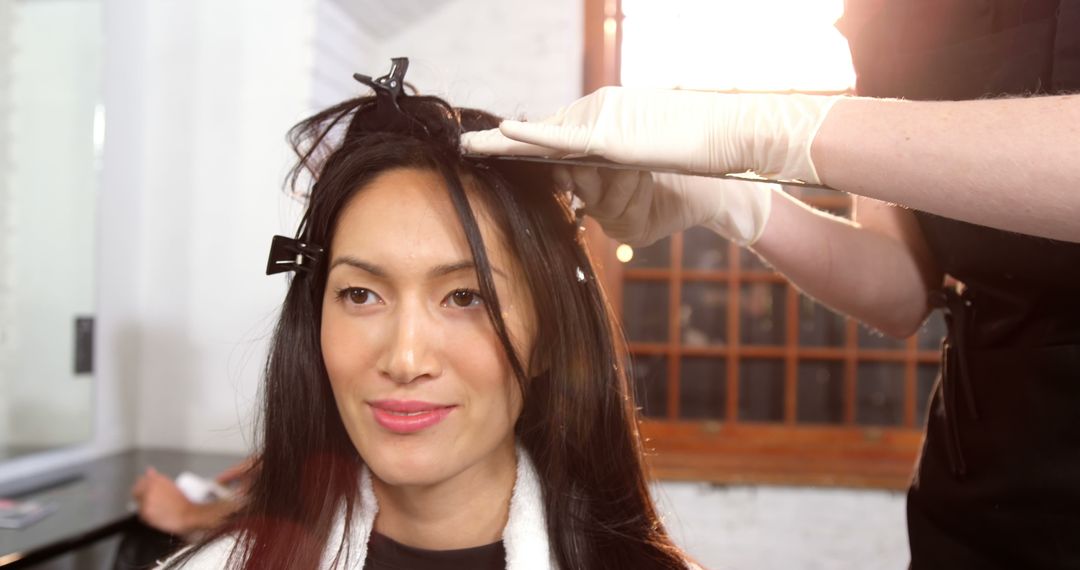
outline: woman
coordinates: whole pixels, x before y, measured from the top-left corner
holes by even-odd
[[[541,125],[506,124],[505,134],[572,153],[592,149],[628,163],[675,165],[709,173],[748,168],[780,178],[800,178],[926,210],[914,211],[858,197],[854,223],[815,213],[789,196],[760,185],[687,177],[617,174],[606,178],[594,171],[576,169],[565,176],[603,226],[621,239],[645,243],[692,225],[704,225],[753,249],[811,296],[882,331],[901,337],[913,334],[933,306],[944,310],[950,333],[943,346],[942,376],[933,395],[924,447],[909,494],[908,521],[913,569],[1080,568],[1080,225],[1080,97],[1067,95],[954,103],[935,101],[1015,94],[1043,94],[1080,89],[1080,2],[1073,0],[922,0],[907,2],[850,2],[842,25],[851,42],[860,94],[936,100],[923,102],[771,96],[724,96],[702,93],[616,92],[583,100]],[[491,131],[471,140],[500,152],[539,152]],[[670,106],[679,98],[707,117],[727,119],[713,123]],[[963,283],[961,287],[944,287],[946,274]],[[987,226],[1023,231],[1043,237],[1001,231]]]
[[[460,131],[492,128],[498,119],[483,112],[453,108],[431,96],[389,99],[386,90],[338,104],[300,123],[291,134],[302,160],[293,174],[309,170],[315,179],[304,224],[290,253],[277,260],[298,270],[289,287],[268,360],[260,446],[245,506],[205,541],[166,564],[174,568],[318,568],[685,568],[690,564],[667,536],[650,499],[626,371],[626,352],[584,248],[565,194],[557,192],[548,169],[465,162],[458,151]]]

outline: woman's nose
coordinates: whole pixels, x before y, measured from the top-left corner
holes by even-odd
[[[377,363],[380,374],[398,383],[405,384],[424,378],[432,379],[438,377],[441,371],[437,347],[439,331],[425,309],[414,304],[403,304],[395,310],[389,323],[390,329],[387,340]]]

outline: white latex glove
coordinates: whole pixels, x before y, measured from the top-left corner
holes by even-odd
[[[698,91],[605,87],[576,101],[545,120],[537,122],[503,121],[498,129],[462,134],[462,145],[465,151],[480,154],[504,154],[549,156],[598,155],[617,162],[651,168],[670,168],[690,173],[721,174],[751,171],[768,178],[820,183],[810,156],[811,143],[829,109],[839,97],[824,96],[761,94],[726,94]]]
[[[761,236],[771,209],[772,185],[744,181],[621,170],[600,171],[591,167],[558,168],[554,175],[562,188],[570,189],[585,203],[584,212],[598,221],[607,235],[621,242],[634,246],[645,246],[674,233],[699,225],[706,227],[743,246],[751,245]]]

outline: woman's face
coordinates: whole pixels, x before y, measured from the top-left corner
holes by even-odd
[[[322,351],[338,409],[351,440],[376,477],[390,485],[432,485],[469,472],[505,465],[514,452],[513,427],[521,411],[521,395],[507,358],[487,316],[467,241],[441,176],[425,169],[397,169],[385,172],[357,192],[342,211],[330,246],[330,266],[323,304],[321,333]],[[479,200],[472,200],[492,267],[504,319],[519,355],[528,355],[534,333],[533,305],[517,264]]]

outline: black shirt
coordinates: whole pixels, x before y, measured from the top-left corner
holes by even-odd
[[[912,570],[1080,569],[1080,287],[1080,245],[1011,233],[916,211],[919,226],[940,269],[964,283],[963,291],[943,290],[930,297],[945,312],[950,331],[943,348],[942,374],[931,402],[924,447],[908,497],[908,522]],[[1080,0],[866,0],[846,2],[845,29],[851,44],[860,95],[932,100],[958,100],[1013,94],[1039,94],[1080,90]]]
[[[368,544],[368,551],[363,570],[505,570],[505,549],[502,541],[478,547],[454,550],[445,550],[439,551],[416,548],[404,545],[376,532],[372,532]]]

